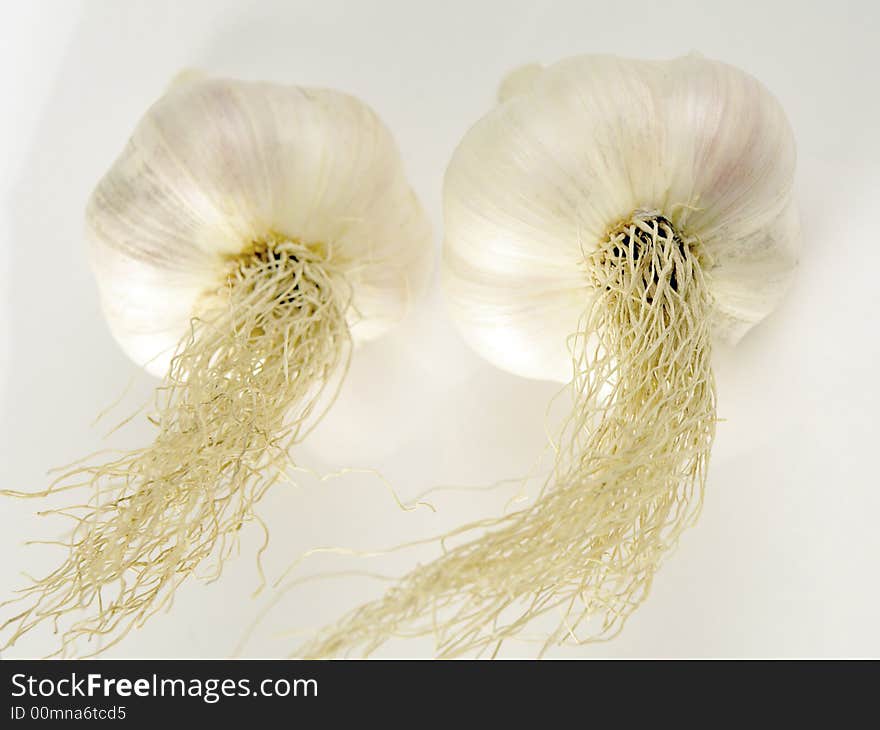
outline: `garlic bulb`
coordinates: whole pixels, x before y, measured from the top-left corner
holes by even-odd
[[[76,521],[64,563],[19,593],[26,607],[1,627],[12,631],[7,646],[39,624],[88,610],[63,630],[61,652],[74,650],[77,639],[102,636],[107,649],[172,601],[177,587],[210,556],[214,578],[235,549],[242,524],[257,519],[253,507],[291,464],[290,451],[330,403],[346,369],[352,343],[377,336],[401,319],[410,300],[426,285],[432,258],[429,224],[407,182],[392,138],[373,112],[359,101],[340,92],[185,76],[146,113],[120,157],[94,191],[86,213],[91,257],[107,319],[118,342],[135,361],[162,378],[151,419],[157,429],[154,443],[104,463],[73,466],[41,494],[86,487],[90,493],[63,512]]]
[[[460,528],[443,539],[443,555],[409,573],[383,597],[354,610],[303,648],[304,655],[330,656],[358,649],[367,654],[393,636],[433,636],[440,656],[498,650],[506,640],[542,629],[545,647],[610,638],[648,595],[655,573],[682,533],[699,515],[717,416],[711,358],[713,339],[735,341],[772,310],[784,292],[795,263],[799,227],[792,194],[795,147],[782,109],[758,82],[734,68],[693,55],[661,63],[584,55],[541,69],[532,65],[514,73],[501,85],[499,105],[468,132],[450,162],[445,181],[444,284],[454,317],[471,346],[496,365],[521,376],[570,382],[573,410],[554,443],[555,464],[536,500],[522,510]],[[448,537],[475,536],[450,548]]]
[[[355,342],[378,336],[401,319],[410,300],[425,287],[431,266],[431,235],[428,221],[408,184],[393,139],[372,110],[354,98],[337,91],[187,77],[174,84],[140,122],[122,154],[94,192],[86,212],[91,259],[109,326],[127,355],[154,375],[164,376],[179,341],[225,279],[229,260],[269,235],[288,236],[311,247],[321,247],[334,276],[351,288],[352,298],[346,314]]]
[[[795,150],[791,129],[779,104],[756,80],[727,65],[692,55],[660,63],[594,56],[570,58],[541,71],[514,72],[504,86],[509,99],[471,128],[459,147],[446,175],[445,196],[444,284],[454,318],[471,346],[500,368],[527,377],[567,382],[573,376],[568,340],[594,295],[582,262],[616,224],[637,210],[661,211],[676,229],[699,240],[711,302],[713,335],[734,343],[773,309],[785,291],[796,262],[799,225],[792,194]]]

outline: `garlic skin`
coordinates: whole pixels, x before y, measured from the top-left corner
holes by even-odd
[[[355,343],[379,336],[404,317],[409,302],[427,286],[432,263],[431,225],[408,184],[393,138],[373,111],[359,100],[337,91],[230,80],[183,73],[143,117],[121,155],[95,189],[88,206],[86,218],[91,262],[110,329],[127,355],[154,375],[163,376],[181,339],[225,280],[230,259],[270,235],[286,237],[321,251],[332,274],[351,290],[351,304],[346,315]]]
[[[494,365],[521,376],[566,382],[572,378],[572,355],[569,340],[594,298],[584,257],[606,239],[609,230],[638,210],[659,211],[685,236],[699,240],[699,252],[712,302],[711,318],[714,337],[733,344],[771,312],[785,292],[795,266],[800,226],[792,194],[796,146],[782,107],[759,82],[738,69],[694,55],[666,61],[642,61],[603,56],[579,56],[542,69],[530,66],[514,72],[503,82],[499,95],[501,102],[466,134],[447,169],[444,187],[445,232],[443,278],[451,313],[469,344]]]

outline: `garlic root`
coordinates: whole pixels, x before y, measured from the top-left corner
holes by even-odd
[[[327,269],[319,248],[272,234],[230,260],[226,286],[202,301],[203,314],[192,322],[191,334],[182,342],[164,382],[156,391],[156,439],[149,447],[129,452],[114,461],[72,468],[39,496],[71,488],[91,492],[86,502],[55,511],[77,520],[63,565],[4,603],[27,606],[1,627],[11,633],[4,648],[44,622],[56,625],[84,609],[87,617],[72,621],[62,631],[60,654],[73,648],[78,638],[105,638],[101,652],[123,639],[129,631],[171,604],[176,588],[210,557],[216,559],[214,578],[237,545],[240,527],[256,518],[252,508],[272,485],[281,479],[290,461],[288,450],[302,438],[328,384],[347,367],[351,342],[345,316],[349,295]]]
[[[542,648],[561,643],[580,643],[612,637],[648,594],[654,574],[681,534],[699,515],[716,419],[714,382],[710,364],[710,298],[700,262],[700,242],[684,237],[657,211],[636,211],[628,220],[612,228],[605,243],[587,254],[588,270],[598,296],[582,319],[572,388],[575,406],[566,426],[554,470],[533,505],[489,522],[486,532],[413,571],[380,599],[358,608],[299,650],[303,656],[335,656],[355,651],[368,655],[391,637],[433,635],[439,656],[498,650],[504,641],[521,635],[535,619],[548,613],[559,618]],[[456,530],[456,535],[487,527],[484,521]]]

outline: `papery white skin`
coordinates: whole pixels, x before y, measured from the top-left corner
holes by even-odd
[[[448,168],[444,188],[444,284],[452,314],[466,339],[480,354],[499,367],[522,376],[566,382],[573,376],[569,340],[593,299],[583,255],[605,240],[608,230],[638,209],[660,211],[683,236],[699,238],[703,266],[713,302],[713,333],[719,338],[734,343],[774,308],[785,291],[795,264],[800,225],[792,198],[795,152],[792,133],[780,105],[759,82],[738,69],[694,55],[667,61],[642,61],[600,56],[578,56],[543,69],[531,65],[515,72],[501,85],[499,105],[474,126],[459,145]]]
[[[87,210],[87,228],[93,269],[98,281],[103,307],[112,332],[127,354],[151,373],[164,376],[177,345],[205,304],[202,299],[223,286],[229,258],[272,232],[328,251],[328,268],[352,289],[352,304],[347,316],[355,343],[378,336],[401,319],[411,299],[427,285],[432,253],[430,225],[407,182],[393,138],[373,111],[357,99],[336,91],[207,78],[185,73],[146,113],[120,157],[96,188]]]

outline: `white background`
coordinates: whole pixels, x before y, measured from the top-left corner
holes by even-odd
[[[0,30],[0,196],[0,485],[34,490],[47,484],[46,471],[107,445],[140,444],[151,432],[140,422],[108,442],[101,440],[113,419],[89,426],[96,414],[118,396],[136,373],[106,331],[84,255],[81,212],[91,188],[116,156],[138,118],[180,68],[195,65],[217,74],[344,89],[368,101],[394,130],[411,177],[441,237],[440,188],[446,163],[460,135],[491,105],[498,80],[513,66],[591,51],[660,59],[694,50],[742,67],[764,81],[788,111],[800,147],[797,186],[804,231],[802,264],[794,289],[780,310],[733,351],[716,353],[720,423],[703,517],[658,575],[652,595],[619,638],[608,644],[560,651],[561,656],[879,656],[880,454],[880,221],[880,124],[877,80],[880,16],[875,2],[510,2],[174,2],[4,2]],[[515,378],[492,368],[467,349],[447,320],[437,289],[396,333],[359,351],[338,404],[297,455],[302,464],[322,470],[345,466],[380,468],[405,498],[436,484],[482,484],[525,473],[543,450],[546,405],[556,386]],[[273,577],[301,551],[318,544],[378,548],[496,512],[511,493],[433,495],[440,512],[400,513],[379,481],[366,474],[322,482],[303,477],[299,487],[278,487],[260,507],[274,531],[267,567]],[[117,656],[222,656],[232,653],[245,627],[275,594],[250,595],[256,586],[253,530],[246,532],[243,552],[216,585],[187,584],[173,608],[110,653]],[[323,622],[382,589],[373,582],[352,579],[315,583],[282,595],[243,650],[246,655],[284,656],[296,646],[295,632]],[[62,524],[33,515],[41,504],[0,502],[0,600],[24,582],[21,572],[45,572],[60,558],[58,551],[22,542],[61,535]],[[42,655],[56,646],[48,630],[23,640],[7,656]],[[148,396],[152,381],[141,375],[116,418]],[[398,555],[381,567],[397,572],[434,553],[429,550]],[[376,565],[324,557],[307,563],[307,571]],[[396,643],[387,654],[427,655],[426,643]],[[511,645],[508,655],[531,655],[532,647]]]

